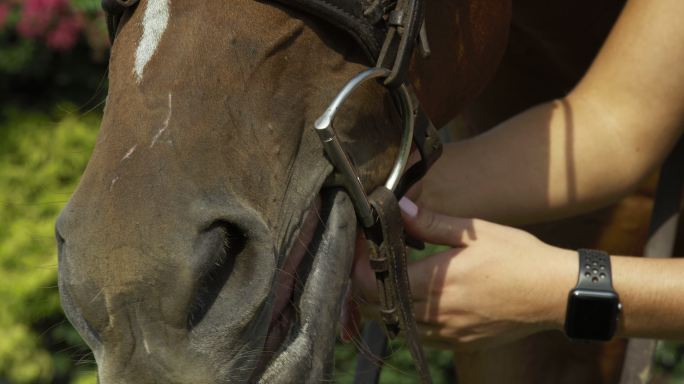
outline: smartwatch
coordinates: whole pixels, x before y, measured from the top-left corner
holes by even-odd
[[[564,329],[567,336],[574,340],[603,341],[611,340],[616,331],[619,316],[622,309],[619,296],[612,286],[610,256],[602,251],[586,249],[578,249],[579,259],[579,274],[577,286],[569,292]]]

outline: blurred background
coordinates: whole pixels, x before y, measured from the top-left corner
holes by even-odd
[[[41,383],[66,383],[77,384],[96,383],[95,364],[91,353],[64,317],[60,307],[56,281],[57,259],[53,231],[55,218],[74,190],[90,156],[97,134],[107,90],[107,65],[109,45],[104,20],[98,0],[0,0],[0,384]],[[675,343],[665,343],[658,348],[658,382],[684,382],[684,366],[680,365],[684,348]],[[412,383],[412,362],[402,343],[394,343],[392,356],[381,380],[386,383]],[[443,351],[428,351],[436,384],[455,382],[451,353]],[[352,382],[356,349],[353,344],[339,346],[336,357],[338,382]]]
[[[0,383],[95,383],[92,355],[62,314],[56,286],[57,263],[53,227],[56,216],[72,192],[88,160],[97,132],[106,90],[107,36],[97,0],[0,0],[0,364]]]

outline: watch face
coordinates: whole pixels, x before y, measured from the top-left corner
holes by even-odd
[[[566,316],[565,329],[567,336],[573,339],[598,340],[610,340],[613,336],[615,332],[619,313],[619,298],[616,292],[576,289],[570,292]]]

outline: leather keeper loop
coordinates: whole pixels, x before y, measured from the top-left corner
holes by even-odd
[[[370,265],[374,272],[379,273],[387,272],[388,270],[388,266],[387,259],[383,257],[384,258],[373,259],[369,259]]]

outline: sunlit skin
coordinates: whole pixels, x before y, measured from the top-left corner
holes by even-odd
[[[677,0],[630,0],[598,56],[579,84],[566,97],[536,106],[506,121],[488,133],[469,140],[447,145],[443,156],[412,195],[418,207],[404,200],[404,217],[408,232],[421,239],[454,247],[409,266],[416,308],[426,340],[453,349],[474,348],[514,339],[541,330],[562,329],[568,292],[576,285],[578,261],[576,251],[553,247],[520,230],[481,220],[463,219],[458,217],[476,217],[504,224],[524,224],[577,215],[608,204],[629,193],[660,164],[684,130],[684,72],[680,70],[684,59],[684,25],[677,20],[684,11],[684,2]],[[684,300],[684,260],[649,260],[613,255],[613,284],[624,306],[618,332],[620,336],[684,339],[684,314],[680,305]],[[361,295],[372,301],[375,289],[372,274],[363,259],[363,247],[358,247],[354,278]],[[548,158],[548,164],[538,165],[529,159]]]

